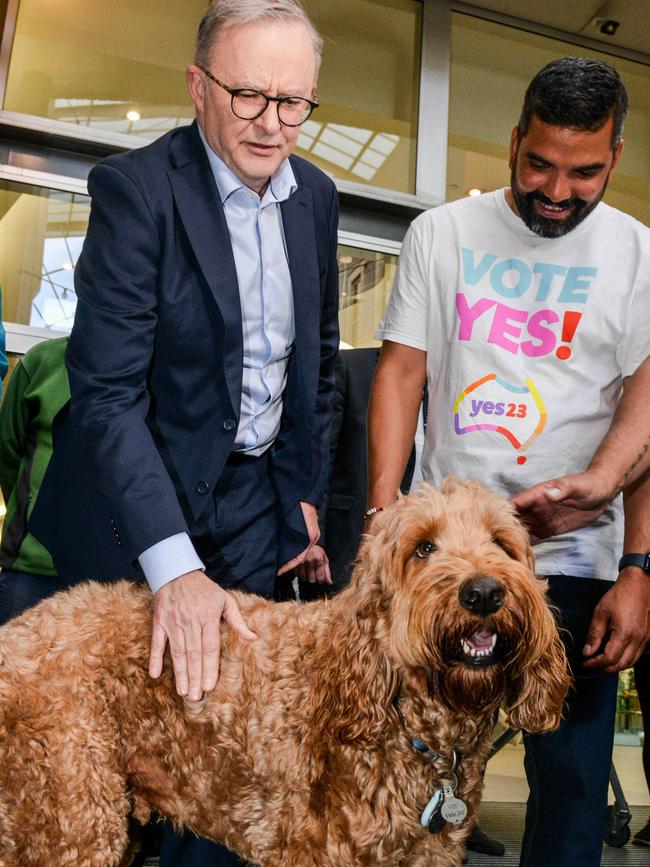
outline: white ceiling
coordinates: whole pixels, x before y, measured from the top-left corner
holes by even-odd
[[[650,0],[584,0],[472,0],[466,5],[533,22],[542,26],[566,31],[601,42],[605,46],[612,45],[650,56]],[[620,23],[613,37],[600,33],[601,20],[613,20]]]

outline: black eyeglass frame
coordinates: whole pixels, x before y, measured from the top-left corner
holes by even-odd
[[[268,108],[270,102],[274,102],[278,104],[278,119],[282,125],[294,128],[300,126],[306,122],[312,114],[313,110],[319,107],[319,103],[313,100],[300,96],[285,96],[281,97],[268,95],[256,90],[253,88],[232,88],[226,85],[218,79],[204,66],[197,64],[198,68],[212,81],[228,93],[231,97],[231,109],[234,115],[240,119],[247,120],[254,120],[262,116]],[[258,94],[266,100],[264,107],[254,116],[245,118],[238,115],[234,108],[234,101],[236,97],[244,93],[251,94]],[[295,124],[286,123],[280,115],[279,109],[283,104],[296,99],[300,99],[309,105],[310,108],[308,113],[299,123]]]

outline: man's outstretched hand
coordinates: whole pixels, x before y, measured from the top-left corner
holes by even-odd
[[[220,652],[220,625],[222,619],[244,639],[252,641],[258,636],[247,627],[235,599],[201,571],[193,571],[184,574],[166,584],[155,593],[149,672],[154,679],[161,675],[165,646],[169,642],[178,694],[199,701],[203,694],[213,689],[218,679]]]
[[[542,482],[514,496],[511,500],[521,519],[529,529],[533,542],[584,527],[595,521],[603,512],[616,493],[609,482],[594,472],[588,470],[580,474],[573,474]]]

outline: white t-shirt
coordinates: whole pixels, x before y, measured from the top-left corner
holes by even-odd
[[[449,474],[476,479],[511,496],[541,481],[585,470],[608,429],[621,391],[622,378],[631,375],[650,352],[650,229],[601,202],[587,218],[564,237],[550,240],[536,235],[510,210],[502,190],[475,198],[467,198],[422,214],[414,221],[405,238],[389,306],[375,336],[427,351],[429,409],[422,467],[424,478],[436,484]],[[614,581],[622,544],[622,504],[619,496],[597,522],[581,530],[552,538],[535,547],[538,574],[562,574]]]

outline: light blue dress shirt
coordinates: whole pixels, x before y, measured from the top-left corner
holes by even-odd
[[[209,147],[201,133],[223,206],[231,240],[237,274],[241,305],[243,333],[243,376],[239,426],[235,441],[235,450],[261,455],[275,439],[279,430],[282,410],[282,396],[286,382],[288,362],[293,349],[295,333],[292,287],[279,204],[298,188],[290,163],[285,161],[271,179],[262,197],[247,187]]]
[[[199,127],[224,210],[234,256],[241,303],[243,338],[243,371],[240,416],[234,448],[252,455],[262,454],[275,440],[280,426],[282,410],[282,395],[286,384],[288,364],[295,340],[295,327],[292,288],[280,206],[298,187],[290,164],[287,159],[271,178],[262,197],[247,187],[211,149]],[[188,535],[184,532],[163,540],[145,551],[138,559],[153,592],[180,575],[204,567]]]

